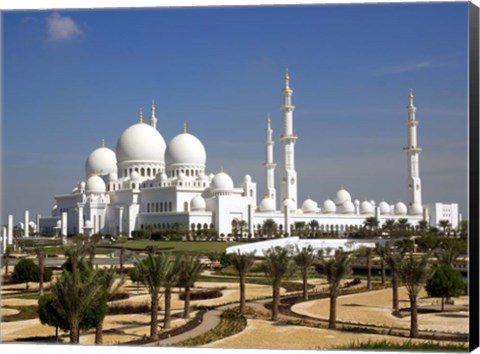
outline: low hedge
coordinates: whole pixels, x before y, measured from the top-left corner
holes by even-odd
[[[142,303],[138,304],[120,304],[110,305],[108,309],[108,314],[110,315],[125,314],[129,314],[146,313],[150,312],[151,306],[147,303]],[[161,308],[159,305],[159,310],[161,310]]]
[[[218,298],[222,296],[224,294],[219,290],[221,289],[210,289],[212,290],[192,291],[190,294],[190,300],[194,301],[195,300],[204,300]],[[180,300],[184,301],[185,299],[185,292],[181,292],[179,295]]]

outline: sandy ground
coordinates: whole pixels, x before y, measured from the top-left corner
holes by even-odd
[[[15,309],[1,308],[0,311],[0,316],[7,316],[16,314],[20,312],[20,311]]]
[[[342,296],[337,299],[337,319],[339,320],[357,323],[372,324],[390,327],[395,327],[410,328],[410,317],[398,318],[391,314],[392,289],[385,289],[372,292]],[[468,333],[468,312],[457,312],[453,313],[446,313],[424,314],[419,315],[419,329],[440,331]],[[323,299],[321,300],[311,301],[298,304],[292,307],[293,312],[314,317],[327,319],[329,315],[329,299]],[[419,307],[438,303],[439,299],[428,298],[424,290],[422,290],[419,297]],[[410,307],[407,294],[405,287],[399,288],[400,308]],[[459,299],[455,299],[457,304],[468,304],[468,297],[462,297]]]
[[[340,345],[348,345],[354,342],[362,342],[370,340],[375,341],[387,340],[393,342],[400,342],[407,341],[409,338],[368,334],[352,333],[322,329],[308,328],[299,326],[279,325],[272,322],[260,320],[249,320],[245,330],[231,337],[224,339],[206,345],[203,347],[229,348],[288,349],[330,349]]]

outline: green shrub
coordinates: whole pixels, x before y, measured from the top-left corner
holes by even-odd
[[[12,277],[15,283],[26,283],[26,289],[29,290],[29,282],[36,281],[39,279],[39,267],[30,259],[22,259],[15,265]]]

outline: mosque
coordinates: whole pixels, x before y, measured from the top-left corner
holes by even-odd
[[[50,216],[38,216],[35,224],[25,211],[25,225],[38,226],[41,232],[58,232],[62,235],[89,234],[97,233],[117,235],[130,235],[134,229],[170,229],[178,225],[193,230],[213,227],[222,238],[232,233],[232,224],[241,221],[245,228],[245,235],[252,234],[268,219],[273,219],[283,234],[289,234],[296,223],[317,220],[320,230],[342,232],[356,229],[364,224],[365,218],[376,217],[380,226],[388,219],[406,219],[414,227],[423,219],[433,226],[438,226],[439,220],[449,220],[454,229],[458,226],[460,217],[457,204],[422,204],[422,187],[419,171],[419,157],[422,150],[418,145],[416,111],[413,94],[410,89],[407,120],[408,144],[404,149],[407,161],[409,199],[407,203],[366,200],[353,200],[349,192],[342,187],[337,191],[333,200],[327,199],[320,204],[309,198],[300,204],[297,197],[298,181],[295,165],[295,144],[298,138],[294,131],[293,122],[294,109],[288,69],[284,78],[285,84],[282,90],[283,101],[281,107],[283,119],[283,131],[279,139],[282,151],[282,162],[280,172],[280,194],[278,198],[275,179],[274,143],[270,117],[267,118],[265,133],[265,180],[262,192],[263,198],[257,203],[257,185],[248,174],[236,186],[229,174],[222,170],[216,174],[207,172],[206,167],[207,154],[202,142],[188,131],[185,125],[182,133],[176,136],[167,144],[158,129],[153,102],[149,122],[144,122],[141,111],[138,122],[127,128],[119,138],[114,151],[105,146],[105,141],[87,157],[85,164],[85,182],[81,182],[69,193],[54,196],[56,202]],[[13,225],[13,217],[9,215],[7,228],[3,230],[10,241]],[[28,226],[24,234],[28,237]]]

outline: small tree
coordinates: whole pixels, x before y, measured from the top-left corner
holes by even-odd
[[[418,338],[418,321],[417,298],[420,291],[431,275],[431,270],[428,261],[428,252],[419,258],[415,258],[412,251],[409,254],[398,261],[398,274],[401,281],[403,283],[407,290],[410,302],[411,315],[410,338]]]
[[[229,254],[229,263],[234,269],[237,273],[239,277],[240,289],[240,315],[242,316],[244,315],[246,299],[245,281],[246,273],[250,270],[253,265],[254,261],[255,252],[247,253],[241,253],[239,251],[236,253]]]
[[[197,280],[204,267],[199,258],[200,257],[188,256],[183,256],[181,260],[181,264],[179,278],[179,286],[183,286],[185,290],[184,311],[184,318],[187,319],[190,317],[190,294],[191,288]]]
[[[365,257],[365,261],[367,269],[367,289],[370,290],[372,289],[372,283],[371,279],[372,277],[371,260],[371,256],[373,251],[372,248],[368,247],[363,247],[358,250],[360,256]]]
[[[441,311],[444,311],[445,307],[445,297],[456,297],[462,295],[464,290],[465,284],[459,271],[454,270],[452,266],[448,265],[441,265],[435,269],[435,271],[433,275],[426,284],[425,288],[430,297],[441,297]]]
[[[308,244],[308,246],[301,249],[296,245],[296,251],[293,258],[296,264],[300,269],[302,274],[303,292],[303,300],[306,301],[308,300],[308,271],[316,259],[316,255],[314,250],[312,246]]]
[[[171,262],[171,266],[168,271],[164,273],[162,284],[164,288],[165,311],[164,320],[164,328],[169,329],[171,326],[171,308],[172,288],[178,283],[182,265],[179,255],[169,262]]]
[[[272,298],[272,321],[277,321],[278,317],[278,309],[280,298],[280,287],[282,279],[291,275],[294,270],[291,252],[289,248],[278,247],[273,247],[264,252],[265,259],[262,265],[265,274],[272,286],[272,290],[273,294]]]
[[[44,294],[39,297],[38,303],[38,307],[37,314],[38,312],[40,323],[55,327],[55,339],[58,343],[58,328],[68,330],[68,323],[56,305],[55,300],[53,294]]]
[[[329,284],[330,309],[328,329],[336,329],[336,301],[341,289],[341,280],[351,272],[351,260],[349,254],[340,249],[336,251],[334,256],[332,257],[322,259],[321,265]]]
[[[2,259],[5,265],[5,271],[4,276],[7,277],[9,268],[9,259],[13,251],[13,247],[9,245],[10,246],[7,246],[3,254]]]
[[[21,259],[15,266],[12,276],[14,281],[17,283],[26,283],[26,290],[29,290],[29,282],[36,281],[39,277],[39,269],[35,263],[30,259]]]
[[[382,285],[385,285],[386,279],[386,261],[388,253],[388,251],[386,245],[382,245],[381,243],[377,242],[375,245],[375,253],[380,257],[381,275],[381,281]]]
[[[44,289],[43,282],[44,284],[44,279],[45,267],[44,265],[46,256],[46,252],[44,247],[36,247],[34,251],[37,257],[38,264],[39,270],[39,296],[43,295]]]

